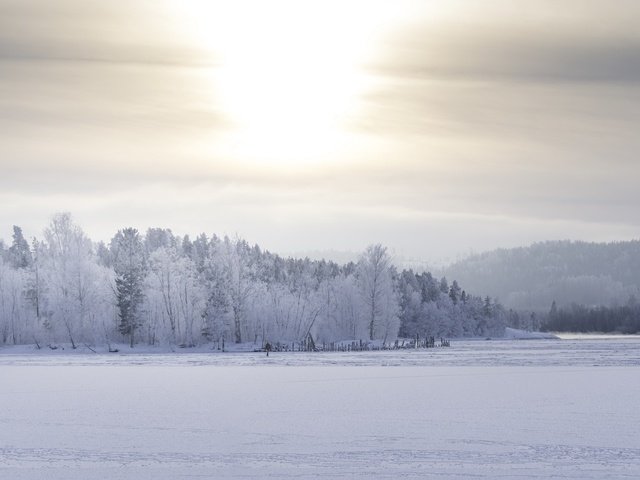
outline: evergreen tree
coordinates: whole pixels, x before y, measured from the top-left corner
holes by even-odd
[[[121,334],[129,337],[130,346],[133,347],[135,340],[135,332],[141,325],[141,309],[144,298],[143,290],[146,273],[146,261],[144,253],[144,246],[137,230],[133,228],[126,228],[118,232],[111,242],[111,248],[113,252],[117,303],[120,321],[118,329]]]
[[[14,225],[13,228],[13,241],[12,245],[8,250],[9,257],[12,267],[18,269],[24,269],[29,267],[32,263],[32,257],[29,245],[27,241],[24,237],[21,228]]]
[[[449,290],[449,296],[451,299],[454,305],[456,305],[457,304],[460,297],[461,292],[461,288],[459,287],[458,282],[454,280]]]
[[[440,292],[444,294],[448,294],[449,292],[449,288],[448,283],[446,277],[442,277],[442,278],[439,285],[440,291]]]

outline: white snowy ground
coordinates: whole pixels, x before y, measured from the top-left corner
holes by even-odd
[[[640,478],[640,338],[588,340],[474,341],[454,343],[452,347],[425,351],[300,354],[226,354],[62,355],[10,354],[0,349],[0,479],[62,479],[316,478],[561,478],[565,479]]]

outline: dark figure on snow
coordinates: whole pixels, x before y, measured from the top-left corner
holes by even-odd
[[[272,349],[272,347],[270,343],[268,341],[265,345],[265,349],[267,357],[269,356],[269,353]]]

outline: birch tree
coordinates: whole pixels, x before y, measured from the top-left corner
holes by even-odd
[[[378,244],[369,246],[359,260],[356,273],[363,303],[363,311],[367,324],[369,339],[384,338],[384,339],[397,336],[397,330],[393,333],[392,328],[396,321],[398,313],[397,301],[394,291],[392,278],[391,261],[386,248]]]

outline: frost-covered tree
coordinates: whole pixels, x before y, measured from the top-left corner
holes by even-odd
[[[26,319],[26,311],[24,307],[24,301],[23,293],[25,289],[26,281],[26,272],[22,269],[14,269],[0,257],[0,337],[3,343],[19,344],[24,340],[23,335],[25,330],[23,323]]]
[[[130,348],[134,346],[136,330],[142,325],[142,314],[141,309],[144,298],[143,288],[146,274],[146,261],[143,243],[137,230],[133,228],[126,228],[119,231],[111,241],[111,248],[114,264],[116,292],[116,299],[119,312],[120,323],[118,328],[120,333],[129,337]]]
[[[144,244],[147,255],[149,255],[159,248],[164,248],[177,247],[177,241],[170,229],[162,228],[149,228],[144,237]]]
[[[449,296],[454,305],[457,304],[460,298],[461,294],[461,289],[458,284],[459,283],[455,280],[454,280],[451,285],[449,291]]]
[[[32,264],[32,258],[30,248],[28,243],[24,237],[21,228],[14,225],[13,228],[13,242],[8,251],[8,255],[11,263],[14,268],[26,269]]]
[[[397,305],[393,286],[391,261],[386,248],[378,244],[369,246],[359,260],[357,270],[357,278],[363,302],[364,318],[366,319],[369,339],[383,338],[388,339],[390,332],[393,337],[398,333],[391,332],[392,326],[396,323],[397,315]]]
[[[396,271],[385,248],[379,244],[368,247],[357,264],[282,257],[242,240],[199,235],[193,241],[187,236],[176,238],[169,229],[151,228],[143,238],[134,228],[118,231],[107,247],[104,243],[93,244],[67,212],[55,215],[40,241],[34,237],[31,249],[16,226],[11,247],[0,246],[0,339],[5,343],[39,342],[45,338],[50,342],[67,341],[74,347],[81,342],[111,342],[124,335],[132,346],[137,341],[189,346],[205,341],[222,343],[226,341],[303,343],[311,339],[322,342],[372,340],[389,341],[397,337],[494,335],[499,333],[507,320],[515,322],[494,299],[486,301],[463,291],[455,280],[449,285],[446,279],[436,279],[429,272]],[[532,326],[525,316],[518,324]]]
[[[233,335],[236,343],[241,343],[243,338],[243,331],[246,331],[247,309],[254,286],[251,280],[250,269],[247,259],[243,253],[241,244],[238,240],[234,241],[225,238],[220,254],[220,258],[223,263],[223,267],[233,325]]]
[[[198,255],[202,255],[201,259],[197,258],[196,268],[200,264],[200,277],[205,293],[205,307],[202,331],[202,335],[208,340],[218,342],[218,345],[223,345],[225,341],[231,339],[232,326],[231,299],[227,286],[227,278],[226,271],[222,262],[221,244],[215,236],[210,243],[202,236],[195,241],[194,250]]]
[[[79,226],[74,223],[69,213],[62,213],[54,216],[44,234],[44,242],[40,251],[42,267],[40,271],[46,285],[46,299],[47,309],[45,323],[53,336],[62,329],[75,349],[78,336],[86,337],[92,328],[90,310],[94,307],[93,298],[96,287],[96,278],[100,275],[92,252],[91,242]]]
[[[167,331],[163,333],[164,340],[174,344],[194,346],[197,342],[201,332],[201,321],[204,315],[205,303],[205,295],[203,286],[199,282],[194,264],[190,258],[180,255],[176,247],[171,247],[161,247],[153,251],[149,259],[149,269],[150,273],[147,283],[148,292],[146,296],[155,318],[150,318],[148,322],[157,322],[158,317],[166,321]],[[160,308],[153,308],[153,298],[159,299]],[[155,325],[154,338],[158,333],[156,323]]]
[[[44,311],[43,307],[44,305],[43,300],[45,296],[45,286],[43,281],[41,272],[43,255],[43,248],[40,242],[34,237],[32,244],[32,262],[30,274],[28,278],[28,284],[25,294],[33,309],[35,314],[36,323],[38,327],[42,326],[43,313]]]

